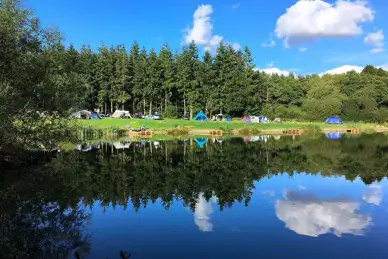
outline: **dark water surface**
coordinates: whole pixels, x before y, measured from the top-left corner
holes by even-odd
[[[283,137],[262,137],[222,139],[194,139],[159,142],[127,142],[97,143],[79,146],[80,150],[62,151],[53,158],[32,167],[3,172],[0,181],[0,230],[0,256],[8,258],[73,258],[76,251],[83,258],[120,258],[120,252],[130,254],[130,258],[302,258],[388,258],[388,201],[386,197],[388,186],[388,135],[343,136],[336,140],[323,136]]]

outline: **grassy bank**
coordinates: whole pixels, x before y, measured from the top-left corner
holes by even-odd
[[[239,121],[225,122],[197,121],[167,119],[159,121],[140,119],[116,119],[106,118],[101,120],[80,120],[75,122],[81,126],[89,126],[96,129],[104,129],[113,127],[117,127],[123,129],[129,125],[132,128],[140,128],[143,124],[151,130],[169,130],[180,127],[184,127],[193,130],[237,130],[247,128],[258,130],[275,130],[298,129],[312,130],[335,129],[347,129],[356,128],[367,131],[370,130],[372,131],[379,125],[370,123],[345,123],[341,125],[330,125],[318,122],[285,122],[281,124],[271,123],[267,124],[249,123]]]

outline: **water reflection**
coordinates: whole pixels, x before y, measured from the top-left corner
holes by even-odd
[[[277,217],[285,223],[286,227],[294,231],[299,234],[314,237],[324,234],[331,233],[339,237],[344,234],[362,235],[364,229],[372,223],[372,219],[370,216],[358,214],[357,211],[360,207],[359,203],[341,197],[328,199],[322,199],[311,193],[307,193],[298,191],[287,190],[284,194],[284,198],[276,201],[275,209]]]
[[[367,202],[368,203],[378,206],[381,202],[383,198],[382,186],[378,184],[372,184],[374,185],[370,185],[363,195],[363,200]]]
[[[28,258],[28,254],[40,258],[45,257],[31,251],[62,251],[62,255],[79,251],[87,258],[114,258],[121,249],[133,252],[133,258],[243,258],[257,258],[257,242],[262,243],[267,252],[274,252],[279,243],[299,242],[321,248],[322,258],[332,258],[329,254],[324,257],[325,247],[330,246],[321,236],[350,236],[354,238],[363,234],[368,242],[359,246],[358,239],[352,243],[344,238],[337,242],[347,251],[360,249],[364,247],[374,251],[381,249],[378,233],[388,233],[388,227],[379,221],[387,207],[383,198],[387,187],[382,180],[388,175],[388,138],[383,134],[354,137],[343,136],[340,141],[332,141],[325,136],[269,137],[249,138],[216,138],[204,139],[202,147],[193,139],[162,141],[144,140],[140,141],[128,140],[95,143],[78,146],[68,151],[64,150],[47,160],[39,160],[35,166],[13,169],[2,174],[0,189],[0,228],[4,230],[0,239],[0,258]],[[291,247],[282,249],[294,257],[321,258],[316,254],[298,254],[299,250]],[[192,253],[182,255],[176,250],[176,246],[183,247]],[[316,237],[317,243],[306,243],[305,236]],[[197,249],[210,245],[221,248],[211,250]],[[178,230],[174,227],[176,222],[181,226]],[[241,256],[241,246],[246,254]],[[150,254],[154,250],[160,254]]]
[[[206,200],[202,192],[199,196],[198,201],[195,206],[194,218],[195,222],[195,223],[198,227],[200,231],[207,232],[211,232],[213,229],[213,223],[212,225],[211,220],[210,216],[213,212],[213,208],[212,204],[216,203],[216,199],[217,198],[213,197],[208,201]]]

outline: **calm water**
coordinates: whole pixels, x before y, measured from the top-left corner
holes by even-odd
[[[83,258],[120,258],[120,251],[131,254],[130,258],[323,258],[388,258],[388,182],[385,178],[388,174],[388,135],[363,135],[356,136],[260,137],[224,139],[193,139],[158,142],[116,142],[77,146],[77,150],[62,151],[50,160],[41,161],[33,167],[9,171],[2,173],[0,189],[1,223],[0,256],[10,258],[74,258],[75,251]]]

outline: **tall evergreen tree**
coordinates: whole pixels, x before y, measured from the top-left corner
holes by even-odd
[[[161,65],[162,72],[161,76],[162,84],[162,89],[164,93],[164,108],[165,108],[169,105],[173,90],[176,84],[176,66],[174,56],[170,48],[167,43],[165,43],[162,48],[160,52],[159,57]]]

